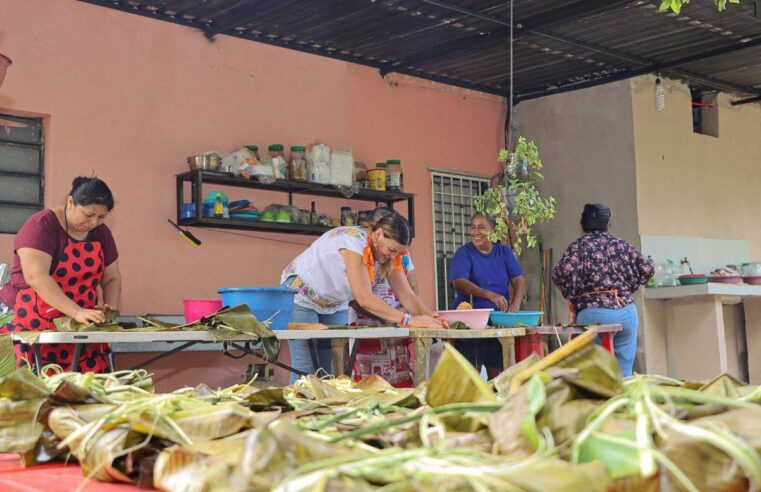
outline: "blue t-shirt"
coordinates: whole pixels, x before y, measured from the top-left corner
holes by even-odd
[[[494,243],[491,253],[486,254],[482,253],[470,242],[457,249],[451,262],[449,274],[449,282],[462,278],[472,282],[481,288],[502,295],[509,301],[509,281],[513,278],[524,274],[515,256],[509,247],[501,243]],[[478,309],[489,308],[498,309],[495,304],[484,298],[473,296],[473,308]],[[465,301],[469,301],[469,298],[457,292],[454,302],[454,307]]]

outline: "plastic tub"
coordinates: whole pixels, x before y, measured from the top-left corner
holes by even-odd
[[[527,326],[538,326],[540,318],[543,313],[542,311],[522,311],[515,313],[496,311],[490,314],[490,318],[491,324],[495,326],[507,327],[511,327],[519,324]]]
[[[708,282],[708,276],[704,274],[685,274],[683,275],[679,275],[678,279],[681,285],[691,285],[704,284]]]
[[[207,316],[216,312],[222,308],[222,300],[195,300],[187,299],[183,301],[184,303],[184,314],[186,323],[191,323],[197,321],[201,318]]]
[[[742,276],[709,276],[708,282],[712,283],[735,284],[742,283]]]
[[[217,291],[221,294],[223,306],[231,307],[243,304],[247,304],[255,316],[260,321],[266,321],[272,318],[270,328],[274,330],[286,329],[292,312],[294,297],[296,290],[282,287],[233,287],[231,288],[221,288]]]
[[[755,275],[753,276],[747,276],[743,277],[744,282],[751,285],[761,285],[761,276]]]
[[[489,320],[489,316],[493,309],[467,309],[463,310],[451,310],[437,311],[451,325],[455,322],[459,321],[464,323],[473,330],[483,330],[486,326]]]

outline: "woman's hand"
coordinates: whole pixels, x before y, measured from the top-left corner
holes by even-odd
[[[520,311],[520,301],[519,303],[510,305],[508,311],[510,313],[516,313]]]
[[[80,323],[85,324],[95,323],[96,324],[105,322],[105,316],[104,312],[96,309],[89,309],[79,308],[75,313],[73,317],[76,321]]]
[[[438,320],[432,316],[424,315],[415,315],[411,317],[408,326],[416,328],[441,329],[447,327]]]
[[[496,305],[499,311],[508,311],[509,307],[508,300],[503,296],[499,294],[492,292],[488,299],[490,301]]]
[[[438,321],[442,326],[442,328],[447,329],[449,329],[449,326],[448,321],[437,312],[432,313],[432,317]]]

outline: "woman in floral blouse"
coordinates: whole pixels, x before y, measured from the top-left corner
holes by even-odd
[[[560,261],[553,270],[552,280],[560,289],[564,297],[569,300],[569,307],[578,324],[622,324],[622,330],[614,335],[615,354],[624,376],[631,376],[636,351],[638,319],[637,311],[631,295],[654,275],[654,266],[631,244],[609,234],[610,209],[600,204],[585,204],[580,223],[585,234],[569,245]]]

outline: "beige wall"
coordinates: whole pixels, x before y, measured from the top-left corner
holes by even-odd
[[[545,181],[541,188],[557,199],[557,215],[550,223],[539,228],[547,248],[552,248],[555,262],[560,258],[567,246],[581,234],[579,223],[584,203],[601,202],[612,209],[612,233],[638,245],[634,150],[631,136],[633,131],[631,100],[628,82],[624,81],[599,87],[527,101],[516,106],[518,133],[537,143],[544,166]],[[530,305],[536,307],[538,290],[536,277],[538,258],[537,250],[530,250],[521,257],[521,266],[527,271],[531,294]],[[553,322],[567,322],[568,318],[566,304],[558,290],[553,290]]]
[[[742,240],[749,241],[751,262],[761,260],[761,228],[758,221],[761,216],[761,201],[758,196],[761,185],[761,107],[755,104],[732,107],[730,101],[737,98],[719,93],[719,138],[693,133],[689,90],[686,84],[664,79],[666,108],[663,112],[656,111],[654,105],[654,77],[649,76],[632,80],[632,104],[634,119],[634,139],[637,167],[637,203],[641,235],[667,235]]]

